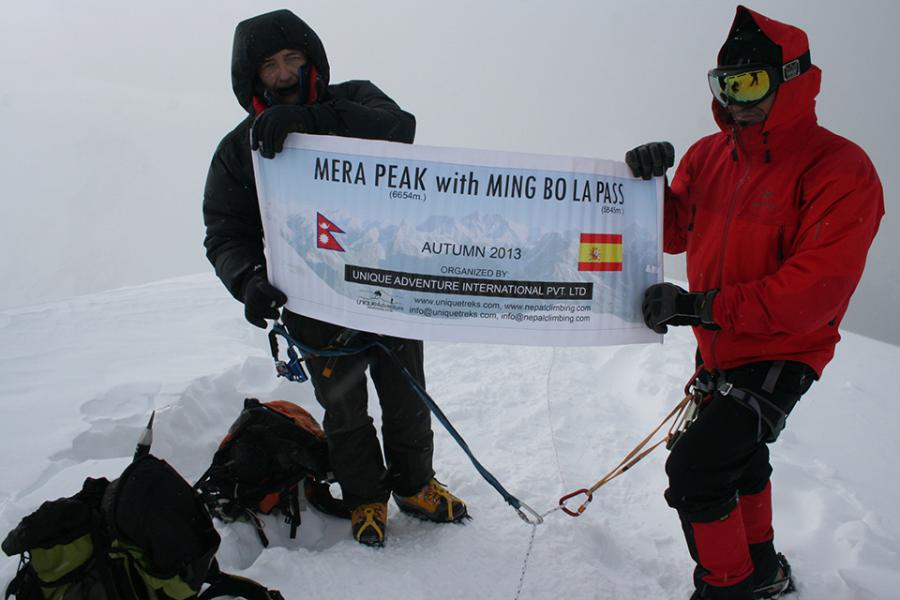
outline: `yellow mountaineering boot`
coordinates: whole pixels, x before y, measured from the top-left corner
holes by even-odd
[[[458,522],[467,517],[467,508],[464,502],[449,492],[447,488],[435,479],[431,479],[418,493],[412,496],[403,496],[393,495],[395,501],[402,511],[418,518],[441,523],[452,522]]]
[[[387,502],[382,502],[361,504],[353,510],[351,516],[351,523],[353,536],[361,544],[377,547],[383,547],[385,538],[387,517]]]

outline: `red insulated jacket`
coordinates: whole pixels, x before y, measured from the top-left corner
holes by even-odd
[[[713,99],[714,118],[722,131],[698,140],[683,157],[665,199],[665,252],[674,254],[686,252],[688,280],[692,291],[720,290],[713,303],[713,319],[722,329],[693,328],[707,369],[729,369],[747,363],[768,360],[792,360],[807,364],[820,375],[840,338],[838,327],[864,269],[866,256],[884,213],[882,185],[872,164],[862,148],[816,124],[815,98],[820,89],[821,71],[814,65],[804,73],[780,86],[771,111],[765,123],[739,128],[733,124],[727,112]],[[806,33],[739,6],[737,20],[749,14],[772,41],[781,46],[785,64],[809,50]]]

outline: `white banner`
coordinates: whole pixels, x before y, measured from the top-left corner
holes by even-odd
[[[639,309],[644,288],[662,280],[662,178],[645,181],[634,178],[625,163],[602,160],[432,147],[327,136],[290,134],[283,151],[270,160],[253,155],[265,235],[269,277],[289,298],[287,306],[293,312],[360,330],[423,340],[565,346],[654,342],[662,339],[643,325]]]

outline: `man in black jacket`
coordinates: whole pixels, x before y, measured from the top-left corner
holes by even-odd
[[[229,292],[244,304],[247,321],[265,329],[267,319],[276,319],[288,298],[268,281],[263,246],[263,233],[250,149],[267,159],[275,158],[290,132],[334,135],[413,143],[416,120],[370,82],[357,80],[329,86],[329,66],[323,45],[314,31],[289,10],[278,10],[243,21],[236,27],[232,60],[232,89],[249,116],[222,140],[215,152],[206,182],[203,209],[206,232],[205,245],[208,258]],[[330,365],[330,376],[324,376],[325,359],[306,357],[316,397],[325,410],[324,424],[333,471],[341,486],[344,503],[352,513],[352,532],[359,543],[383,546],[387,516],[387,501],[391,494],[402,511],[436,522],[454,522],[466,517],[466,505],[435,479],[432,467],[433,439],[429,411],[389,358],[373,351],[340,358]],[[310,347],[319,348],[344,340],[347,329],[284,310],[280,314],[291,335]],[[385,337],[380,340],[392,348],[408,371],[424,385],[422,341]],[[367,405],[366,367],[370,373],[381,403],[384,459]]]

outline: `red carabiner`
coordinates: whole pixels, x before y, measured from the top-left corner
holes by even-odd
[[[578,517],[586,510],[587,506],[593,499],[592,492],[587,489],[579,489],[560,498],[559,502],[559,506],[563,512],[573,517]],[[587,499],[574,511],[570,509],[566,506],[566,501],[581,494],[585,495]]]

